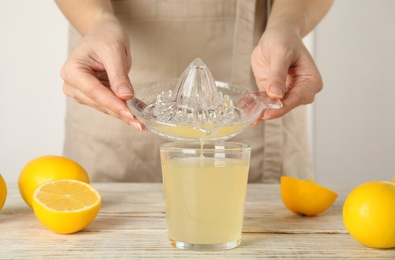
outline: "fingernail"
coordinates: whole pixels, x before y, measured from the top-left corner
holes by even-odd
[[[131,88],[127,86],[122,86],[118,88],[118,94],[122,96],[132,96],[133,94],[133,92]]]
[[[262,118],[264,120],[266,120],[271,119],[270,110],[267,109],[267,110],[264,114]]]
[[[283,92],[282,88],[276,85],[272,85],[270,88],[270,90],[269,90],[272,95],[273,96],[277,98],[282,98],[283,96]]]
[[[133,114],[129,111],[125,110],[121,110],[123,111],[120,111],[120,115],[123,117],[130,119],[134,119],[134,118]]]
[[[129,124],[130,125],[136,129],[140,131],[142,131],[142,127],[141,126],[138,122],[134,121],[130,121]]]
[[[249,127],[253,127],[257,125],[260,121],[261,120],[257,120],[255,121],[249,125],[251,126]]]

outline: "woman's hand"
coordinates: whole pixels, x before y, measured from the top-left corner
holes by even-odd
[[[114,17],[109,15],[93,25],[80,43],[72,53],[64,65],[61,71],[61,75],[64,81],[63,90],[65,94],[73,98],[78,102],[92,107],[122,120],[140,131],[145,128],[131,113],[126,104],[126,100],[133,98],[133,89],[127,73],[131,70],[131,57],[129,49],[129,40],[118,20]]]
[[[270,97],[280,99],[284,106],[278,110],[268,109],[263,112],[261,116],[254,124],[255,125],[262,120],[278,118],[284,115],[296,107],[302,105],[312,103],[317,93],[322,89],[323,85],[322,79],[312,57],[304,45],[301,37],[297,30],[292,26],[287,26],[287,23],[282,24],[278,23],[268,27],[261,38],[259,43],[255,48],[252,54],[251,61],[253,71],[259,90],[267,92]]]

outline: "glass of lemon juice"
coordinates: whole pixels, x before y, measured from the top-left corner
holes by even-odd
[[[244,214],[244,210],[251,148],[246,144],[232,142],[212,143],[168,142],[160,146],[162,171],[166,203],[166,214],[170,244],[178,248],[194,250],[219,250],[235,248],[240,244],[241,240]]]

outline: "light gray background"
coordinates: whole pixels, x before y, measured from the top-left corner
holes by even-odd
[[[314,168],[316,180],[323,184],[354,186],[363,182],[375,179],[391,180],[395,173],[395,53],[394,49],[395,43],[395,0],[337,0],[329,14],[309,37],[307,41],[325,81],[325,89],[317,96],[315,104],[310,107],[311,117],[311,138],[315,161]],[[52,0],[20,1],[0,1],[0,98],[0,172],[8,182],[16,182],[20,171],[27,162],[36,157],[47,154],[61,154],[64,131],[65,98],[61,89],[62,81],[59,76],[59,70],[66,58],[67,22]]]
[[[0,7],[0,155],[0,172],[5,178],[7,182],[16,182],[21,170],[27,162],[39,156],[49,154],[61,154],[63,142],[64,128],[65,102],[59,70],[66,58],[67,22],[53,1],[43,0],[28,0],[8,1],[0,0]]]
[[[323,76],[325,84],[324,91],[319,94],[314,105],[313,132],[315,163],[315,170],[317,181],[325,183],[356,185],[366,181],[377,179],[391,181],[395,173],[395,27],[395,1],[389,0],[337,0],[329,14],[318,27],[315,33],[315,58]]]

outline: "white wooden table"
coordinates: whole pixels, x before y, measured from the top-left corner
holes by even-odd
[[[341,209],[347,191],[335,190],[341,194],[333,206],[323,214],[313,217],[302,217],[292,213],[283,206],[279,192],[279,186],[274,184],[249,184],[248,189],[242,243],[238,248],[225,251],[210,251],[200,252],[180,250],[170,246],[167,239],[163,191],[161,183],[98,183],[93,185],[101,192],[103,200],[102,207],[96,219],[83,231],[69,235],[56,234],[44,228],[20,197],[16,184],[9,184],[9,192],[6,203],[0,214],[0,259],[37,258],[43,259],[64,258],[115,259],[119,258],[132,259],[150,258],[155,259],[251,259],[274,258],[304,259],[308,258],[359,259],[365,258],[378,259],[395,259],[395,249],[385,250],[374,249],[363,246],[350,237],[342,223]]]

